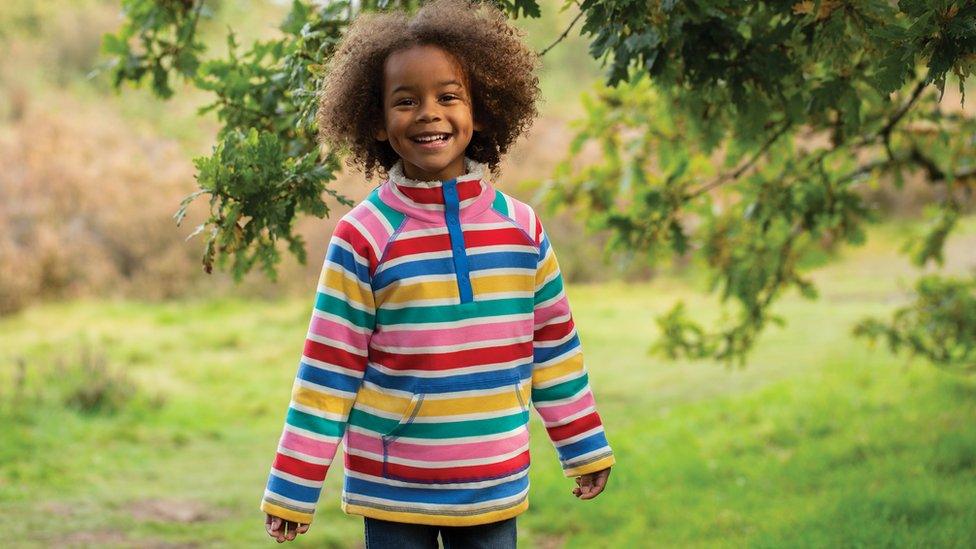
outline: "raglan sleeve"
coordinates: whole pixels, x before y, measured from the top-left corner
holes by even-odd
[[[539,250],[535,284],[534,311],[534,357],[532,373],[532,401],[543,422],[549,437],[555,447],[565,476],[570,477],[602,470],[614,464],[615,458],[607,439],[590,385],[581,342],[575,326],[556,255],[540,220],[535,216],[535,237]]]
[[[346,216],[337,223],[329,243],[319,278],[304,346],[293,385],[283,427],[260,507],[266,513],[300,523],[311,523],[327,472],[344,434],[352,405],[361,386],[367,363],[369,340],[375,328],[375,307],[370,278],[370,261],[375,252],[363,234]]]

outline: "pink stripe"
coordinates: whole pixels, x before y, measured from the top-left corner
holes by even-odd
[[[447,328],[420,330],[407,330],[385,329],[374,333],[371,340],[379,346],[384,347],[411,347],[441,345],[451,345],[481,341],[514,337],[526,335],[533,332],[534,318],[528,318],[524,320]]]
[[[583,393],[582,397],[573,402],[568,403],[555,406],[547,406],[543,403],[534,403],[538,412],[545,422],[549,422],[564,418],[588,408],[595,407],[595,404],[592,392],[587,388]]]
[[[363,207],[355,210],[356,218],[363,226],[382,251],[391,234],[373,211],[368,208]]]
[[[334,442],[327,442],[315,440],[289,431],[285,431],[282,436],[281,445],[285,448],[293,450],[313,456],[332,459],[337,451],[338,441]]]
[[[317,316],[313,316],[311,321],[310,330],[311,333],[346,343],[357,348],[366,350],[366,338],[364,335],[354,331],[345,325],[331,320],[322,318]]]
[[[535,322],[538,323],[563,315],[570,311],[568,299],[564,291],[561,291],[561,298],[550,304],[544,307],[538,308],[535,309]]]
[[[490,458],[514,451],[526,445],[529,439],[529,430],[521,429],[512,436],[502,439],[489,441],[455,444],[431,445],[409,443],[396,439],[387,445],[387,455],[398,458],[429,462]],[[347,431],[347,444],[349,449],[356,449],[377,454],[383,455],[384,449],[380,438],[355,431]]]

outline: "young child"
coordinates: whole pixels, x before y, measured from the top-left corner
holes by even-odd
[[[556,449],[565,476],[577,478],[576,497],[590,500],[602,491],[615,460],[598,415],[558,263],[543,226],[532,207],[496,189],[490,181],[506,151],[536,117],[538,59],[496,7],[457,0],[433,0],[411,17],[399,12],[360,15],[350,27],[331,62],[317,117],[323,140],[350,150],[350,161],[370,177],[375,169],[388,176],[360,203],[339,220],[327,250],[307,336],[283,430],[261,504],[269,535],[282,542],[308,530],[325,478],[341,440],[346,451],[341,507],[345,513],[365,516],[366,547],[436,547],[439,532],[446,547],[469,547],[477,541],[492,547],[515,547],[515,517],[528,509],[529,426],[530,404],[537,410]]]

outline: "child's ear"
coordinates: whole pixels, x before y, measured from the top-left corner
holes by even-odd
[[[378,141],[386,141],[388,138],[388,134],[385,128],[379,128],[375,131],[374,136]]]
[[[484,126],[481,122],[476,119],[475,119],[473,123],[473,127],[474,131],[483,131],[484,127]]]

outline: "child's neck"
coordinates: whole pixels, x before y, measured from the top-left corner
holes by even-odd
[[[459,177],[466,173],[465,157],[462,155],[452,161],[446,166],[439,170],[433,171],[427,171],[422,169],[407,161],[403,160],[403,173],[407,178],[418,181],[445,181]]]

